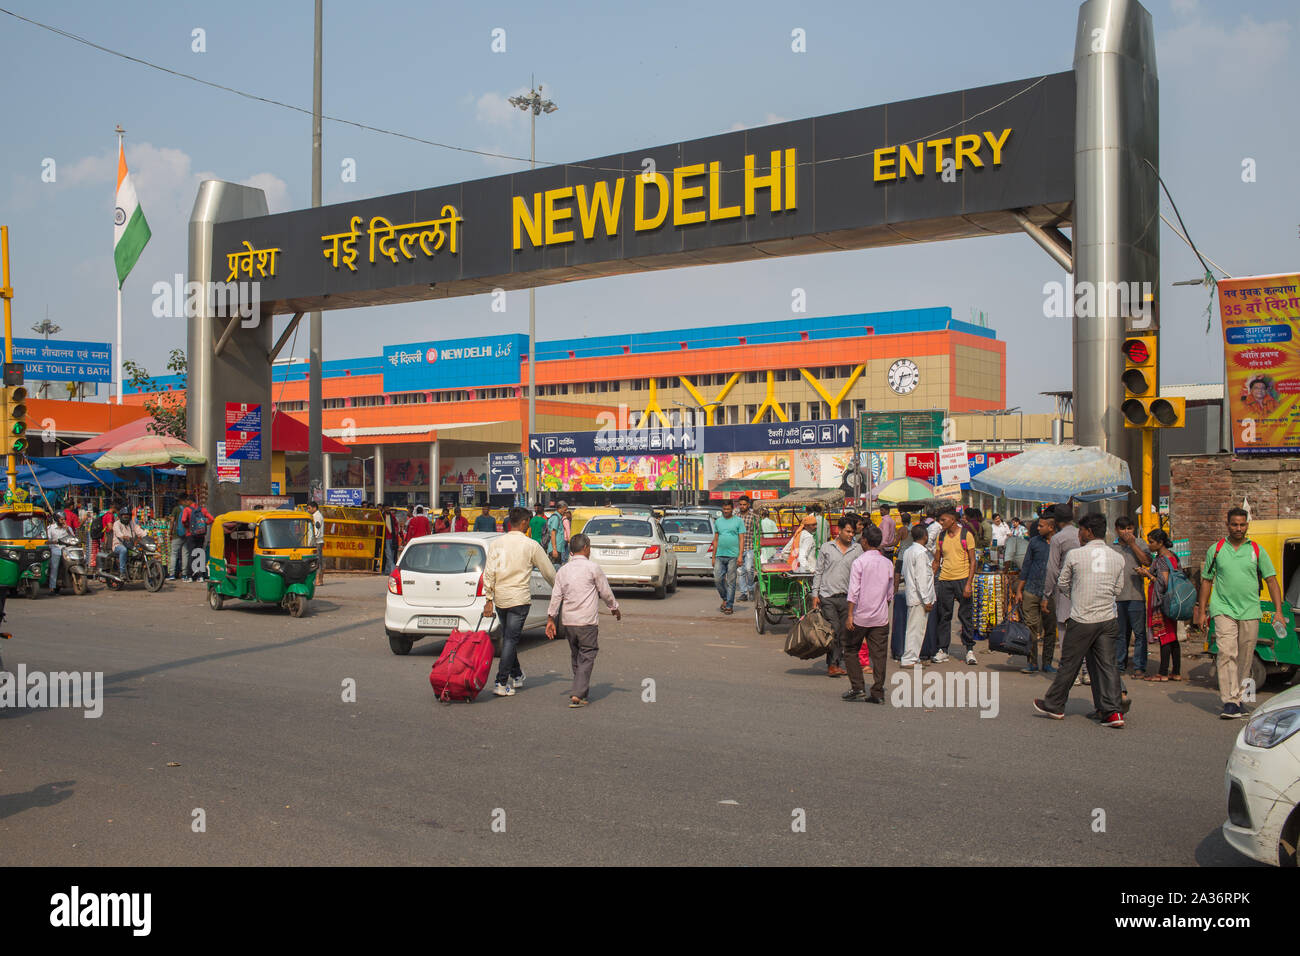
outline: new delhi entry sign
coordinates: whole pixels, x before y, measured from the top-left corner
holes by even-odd
[[[274,313],[336,309],[464,295],[665,268],[1021,231],[1013,209],[1039,224],[1068,225],[1074,192],[1075,77],[1071,71],[642,149],[580,162],[312,209],[213,224],[212,279],[258,283],[262,305]]]

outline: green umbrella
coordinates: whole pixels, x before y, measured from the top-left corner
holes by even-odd
[[[905,477],[891,480],[878,485],[871,489],[871,497],[879,501],[892,504],[902,502],[932,499],[934,495],[934,487],[926,482],[915,478]]]
[[[182,465],[193,465],[206,464],[207,460],[204,455],[188,443],[167,435],[148,434],[127,441],[111,449],[93,462],[93,468],[104,470],[116,470],[121,468],[150,467],[151,496],[156,513],[157,505],[152,468],[175,464]]]
[[[132,439],[111,449],[92,463],[94,468],[106,470],[135,467],[161,467],[169,465],[193,465],[206,464],[207,460],[203,454],[187,443],[171,436],[151,434]]]

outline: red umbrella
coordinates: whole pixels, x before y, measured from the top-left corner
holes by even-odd
[[[148,415],[103,433],[96,437],[85,440],[62,451],[62,455],[101,454],[130,440],[154,434],[149,427],[156,422],[152,417]]]
[[[308,452],[310,435],[308,425],[285,413],[281,412],[273,415],[272,436],[272,450],[277,451],[303,453]],[[330,454],[351,454],[351,448],[327,436],[322,435],[322,452]]]

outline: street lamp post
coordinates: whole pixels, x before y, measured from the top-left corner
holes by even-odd
[[[32,331],[42,334],[43,338],[48,341],[50,334],[57,334],[62,328],[49,320],[48,311],[41,323],[31,326]],[[37,393],[43,398],[46,397],[46,393],[49,385],[48,381],[43,381]]]
[[[701,411],[710,408],[721,407],[721,402],[707,402],[696,405],[690,405],[674,400],[671,404],[693,410],[697,408]],[[698,505],[700,488],[693,482],[690,491],[691,503]],[[683,488],[680,495],[683,504],[686,504],[686,493],[687,489]],[[692,427],[696,427],[699,418],[692,416]],[[682,460],[684,469],[686,456],[683,452]],[[693,464],[691,470],[694,476],[695,469]],[[679,471],[679,475],[683,475],[684,471]]]
[[[536,118],[539,114],[555,112],[559,107],[553,102],[541,97],[541,86],[534,87],[531,80],[528,96],[513,96],[508,98],[509,104],[530,113],[530,169],[535,169]],[[535,374],[536,358],[535,345],[536,339],[535,316],[535,287],[529,287],[529,339],[528,434],[530,440],[536,429],[536,393]],[[530,459],[528,473],[528,499],[530,507],[535,508],[537,503],[536,470]]]

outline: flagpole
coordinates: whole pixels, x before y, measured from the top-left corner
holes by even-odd
[[[122,300],[121,285],[120,281],[117,285],[117,308],[116,347],[114,369],[116,377],[117,404],[122,404]],[[116,129],[119,148],[119,155],[122,155],[124,130],[117,124]]]

